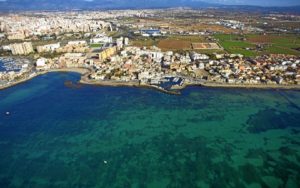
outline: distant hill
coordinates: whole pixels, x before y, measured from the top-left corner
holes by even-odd
[[[286,7],[263,7],[255,6],[233,5],[225,5],[213,3],[209,3],[198,0],[10,0],[2,1],[0,0],[0,11],[12,11],[35,10],[68,10],[79,9],[88,10],[111,9],[125,9],[130,8],[130,9],[153,8],[164,8],[179,7],[202,8],[207,8],[211,7],[216,8],[232,10],[252,11],[269,12],[287,12],[300,13],[300,6]]]

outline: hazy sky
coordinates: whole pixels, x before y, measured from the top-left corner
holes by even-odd
[[[300,0],[178,0],[181,1],[202,1],[212,3],[216,3],[232,5],[251,5],[270,6],[287,6],[300,5]],[[83,1],[104,1],[102,0],[80,0]],[[0,0],[0,2],[3,1],[11,1],[9,0]],[[75,1],[73,0],[65,0],[66,2],[69,1]],[[123,0],[126,1],[131,2],[131,0]],[[157,0],[158,4],[161,0]],[[42,1],[48,1],[46,0],[39,0]],[[17,0],[20,2],[23,0]],[[143,1],[148,1],[146,0],[140,0]],[[109,1],[111,0],[107,0],[105,1]]]
[[[216,2],[224,4],[237,4],[250,5],[254,5],[271,6],[285,6],[300,5],[300,0],[205,0],[203,1],[212,2]]]

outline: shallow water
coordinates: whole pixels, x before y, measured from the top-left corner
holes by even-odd
[[[239,187],[300,187],[300,122],[300,91],[292,91],[229,89],[191,87],[184,90],[180,96],[169,95],[153,90],[139,88],[86,86],[78,87],[67,87],[65,81],[76,83],[80,75],[73,73],[50,73],[38,77],[23,84],[0,91],[0,187],[156,187]]]

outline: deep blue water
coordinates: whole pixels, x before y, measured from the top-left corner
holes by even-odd
[[[300,91],[227,89],[192,87],[185,89],[180,96],[169,95],[150,89],[122,87],[103,87],[78,85],[79,75],[75,73],[49,73],[8,89],[0,91],[0,187],[190,187],[300,187],[300,123]]]

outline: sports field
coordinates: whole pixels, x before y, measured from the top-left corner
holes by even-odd
[[[215,35],[215,38],[219,40],[219,44],[229,53],[238,53],[242,54],[246,56],[253,56],[265,54],[283,54],[296,55],[300,55],[300,51],[296,49],[300,47],[300,36],[296,35],[258,35],[254,34],[244,35],[229,35],[221,34],[219,35]]]

